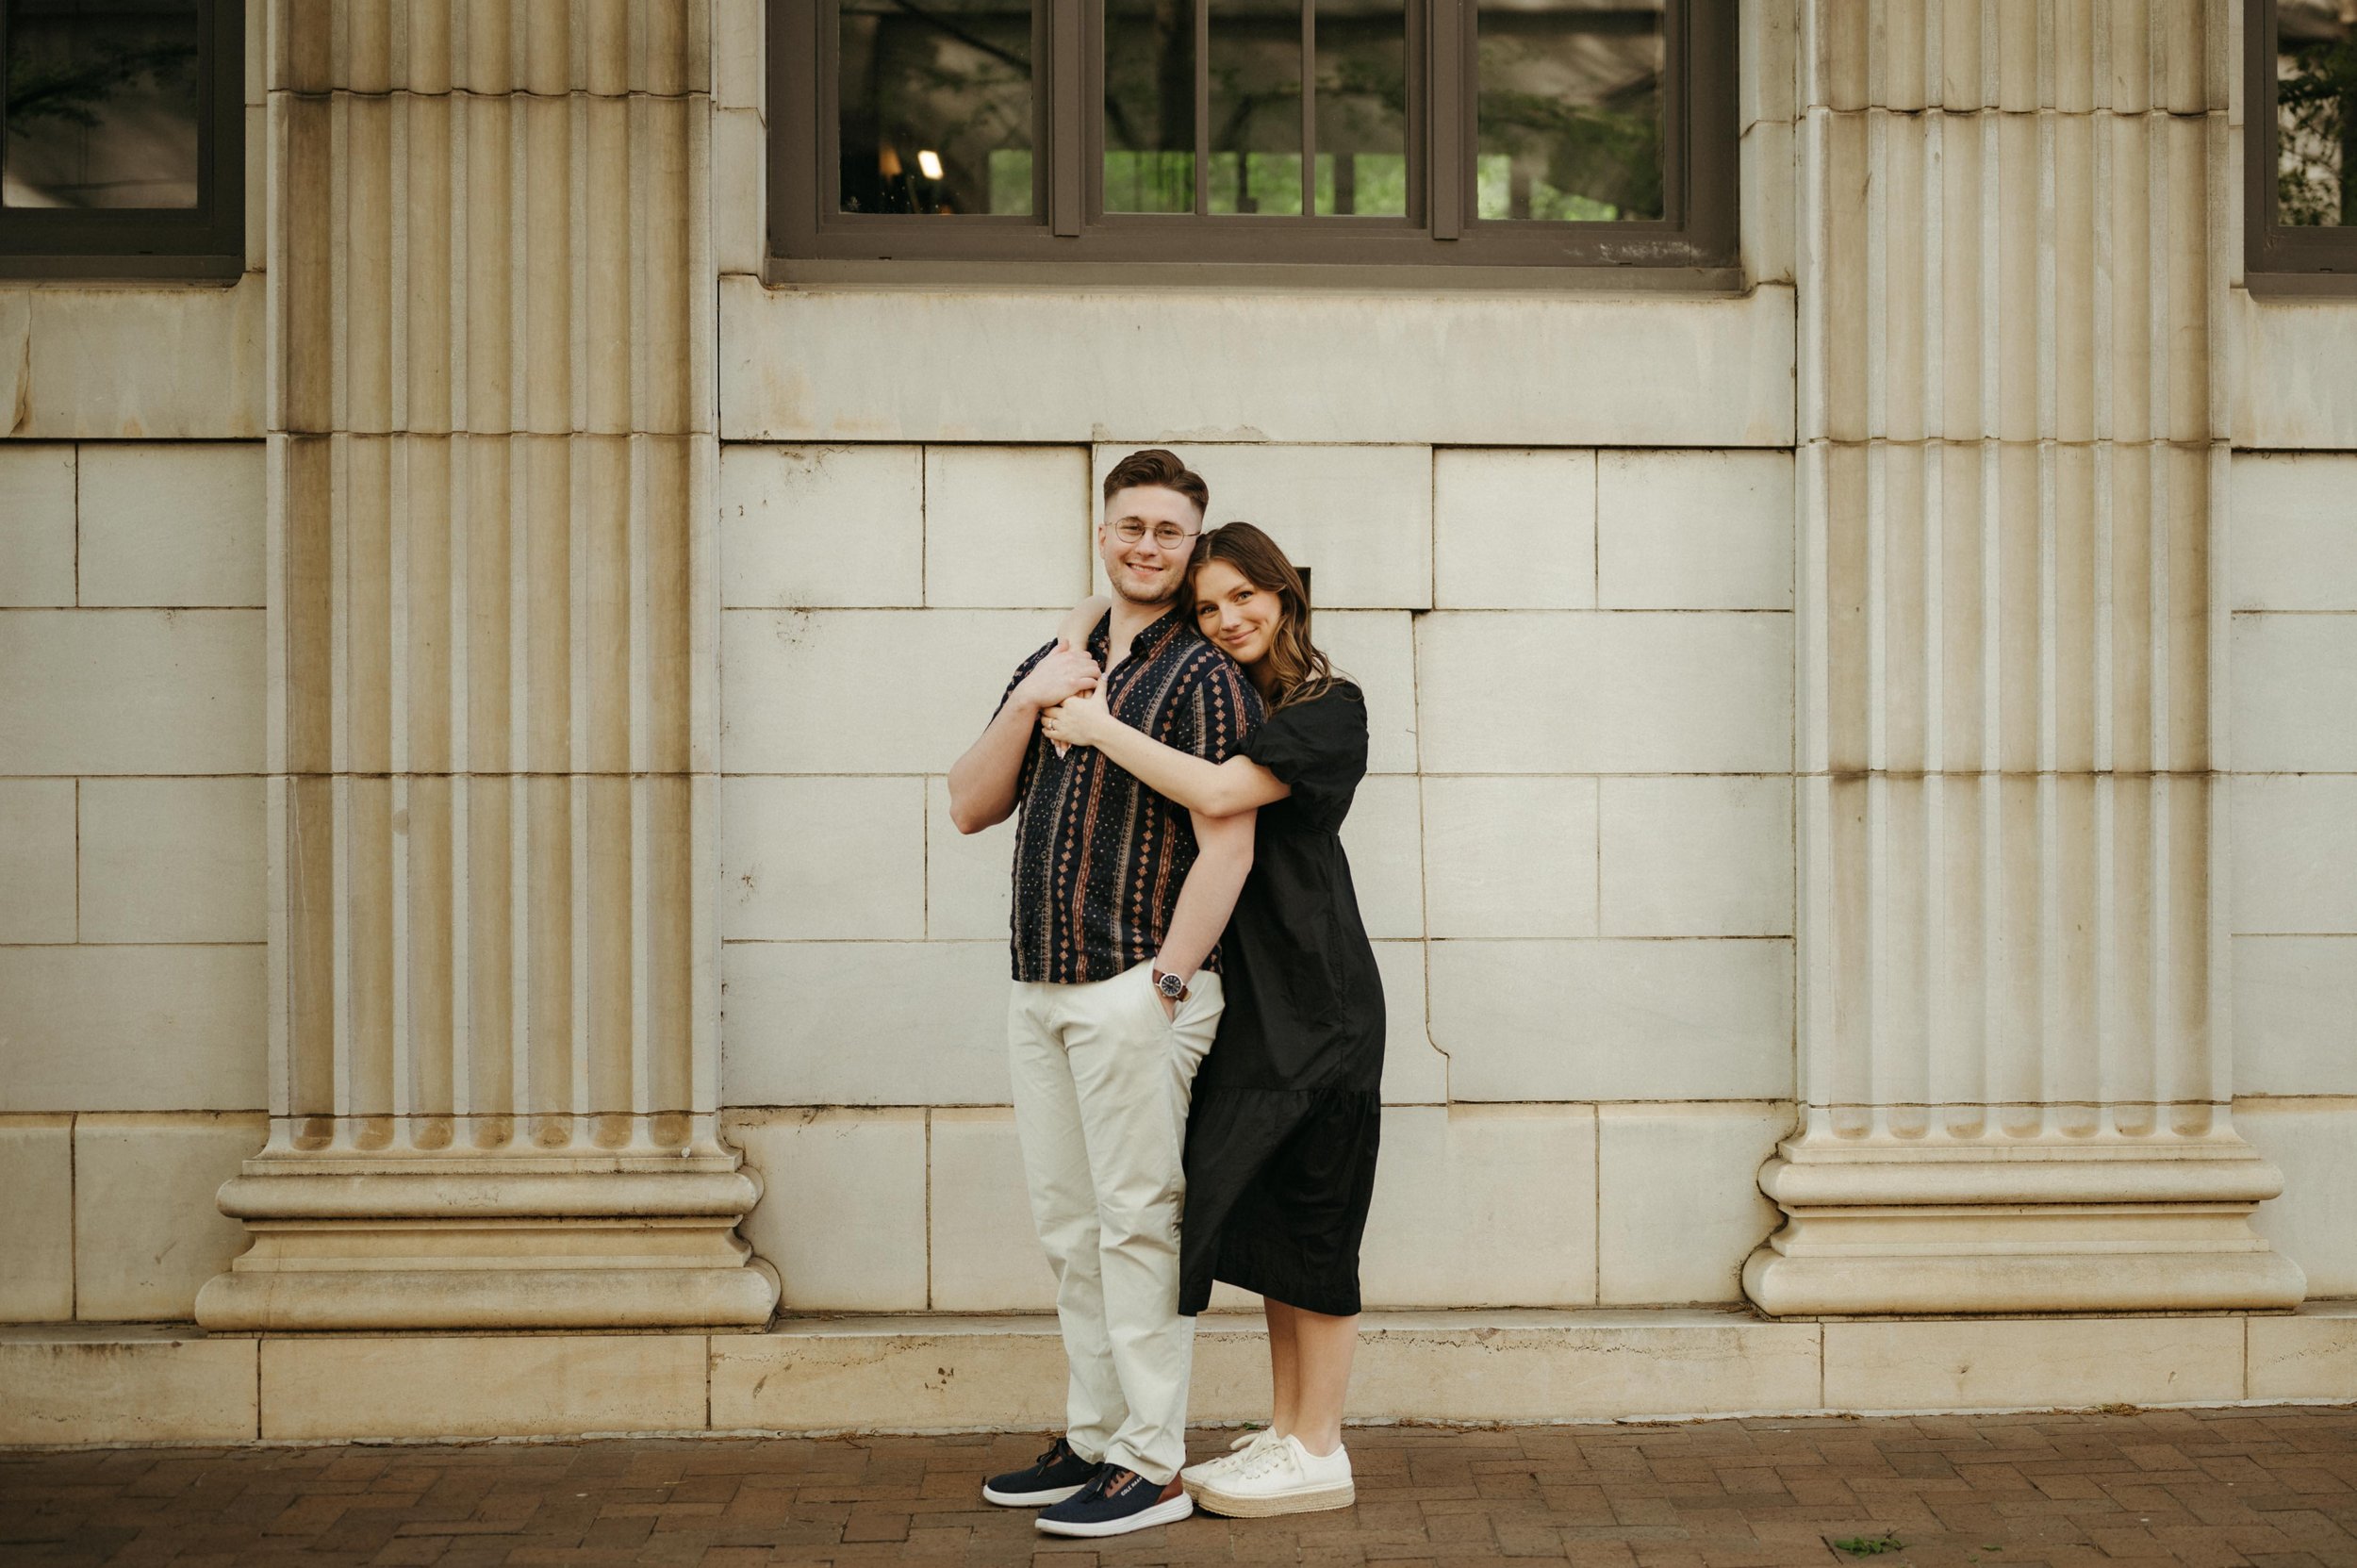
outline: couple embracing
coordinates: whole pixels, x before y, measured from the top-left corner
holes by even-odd
[[[1381,986],[1337,833],[1367,764],[1363,698],[1311,643],[1305,580],[1264,532],[1244,521],[1205,530],[1209,487],[1172,453],[1132,453],[1106,476],[1096,542],[1113,596],[1081,603],[1053,640],[1020,665],[989,725],[948,774],[953,822],[968,834],[1015,816],[1009,1062],[1033,1221],[1053,1270],[1068,1374],[1066,1429],[1030,1467],[989,1478],[986,1499],[1037,1509],[1043,1532],[1100,1537],[1173,1522],[1195,1509],[1253,1516],[1347,1506],[1355,1495],[1340,1429],[1360,1312],[1358,1256],[1376,1169],[1384,1024]],[[1275,1397],[1271,1422],[1206,1463],[1186,1466],[1185,1419],[1195,1323],[1217,1279],[1263,1296]]]

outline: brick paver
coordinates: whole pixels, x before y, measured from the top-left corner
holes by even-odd
[[[475,1565],[1032,1564],[1037,1568],[1162,1564],[1434,1565],[1534,1560],[1623,1568],[1764,1568],[1833,1563],[2084,1568],[2357,1565],[2357,1407],[1868,1419],[1792,1418],[1467,1430],[1377,1428],[1350,1433],[1360,1499],[1351,1510],[1268,1521],[1194,1520],[1108,1543],[1062,1543],[1036,1536],[1028,1514],[982,1505],[976,1489],[983,1473],[1025,1461],[1043,1443],[1036,1435],[814,1440],[698,1439],[567,1443],[0,1452],[0,1563],[247,1568],[275,1565]],[[1888,1551],[1853,1557],[1833,1541],[1895,1540]],[[1197,1433],[1196,1458],[1215,1450],[1227,1434]]]

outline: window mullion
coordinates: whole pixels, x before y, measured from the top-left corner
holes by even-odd
[[[1194,0],[1194,73],[1195,93],[1194,123],[1194,212],[1198,217],[1209,215],[1211,88],[1210,55],[1211,0]]]
[[[9,14],[7,4],[0,4],[0,169],[4,169],[8,138],[5,133],[8,118],[7,111],[8,100]]]
[[[1315,104],[1316,48],[1316,0],[1301,0],[1300,124],[1301,150],[1301,214],[1306,217],[1316,215],[1316,125]]]
[[[1049,103],[1048,169],[1048,212],[1051,234],[1073,239],[1081,233],[1085,206],[1084,182],[1085,152],[1089,140],[1084,117],[1088,107],[1084,86],[1095,74],[1087,69],[1081,7],[1087,0],[1049,0],[1051,37],[1045,85],[1038,71],[1034,71],[1034,91],[1046,86]]]
[[[1687,91],[1690,84],[1692,62],[1688,13],[1690,8],[1684,0],[1668,0],[1663,13],[1664,55],[1661,99],[1663,156],[1662,163],[1663,212],[1670,221],[1682,223],[1689,206],[1690,144],[1686,134]]]
[[[1405,101],[1401,149],[1406,162],[1404,213],[1411,218],[1426,214],[1426,170],[1430,160],[1428,75],[1430,8],[1425,0],[1404,0],[1403,17],[1407,29],[1403,58]]]
[[[1438,240],[1461,239],[1465,165],[1469,162],[1470,128],[1474,108],[1464,94],[1467,23],[1466,8],[1473,0],[1427,0],[1428,32],[1426,171],[1425,185],[1431,236]]]

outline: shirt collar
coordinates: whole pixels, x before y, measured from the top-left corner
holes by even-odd
[[[1164,613],[1137,633],[1130,645],[1131,657],[1137,657],[1142,651],[1158,652],[1174,630],[1194,630],[1185,611],[1183,592]],[[1111,619],[1110,609],[1090,636],[1091,645],[1110,652]]]

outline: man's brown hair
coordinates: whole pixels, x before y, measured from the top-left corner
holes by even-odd
[[[1108,473],[1103,484],[1103,498],[1107,503],[1121,489],[1147,487],[1167,488],[1191,500],[1200,513],[1208,511],[1210,490],[1207,482],[1168,450],[1156,448],[1137,451],[1118,461]]]

